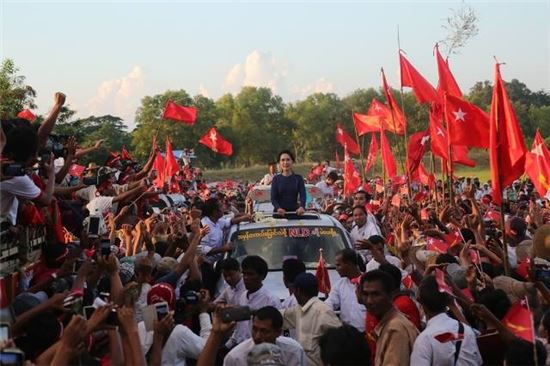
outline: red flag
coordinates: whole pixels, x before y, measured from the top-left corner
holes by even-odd
[[[209,148],[213,151],[220,154],[231,156],[233,152],[232,144],[223,138],[216,129],[217,128],[213,127],[198,141]]]
[[[179,170],[179,166],[173,153],[171,141],[167,137],[166,140],[166,150],[165,171],[165,175],[166,179],[170,179],[169,178],[174,176]]]
[[[545,196],[548,191],[550,191],[550,151],[546,146],[539,131],[537,129],[531,150],[526,155],[525,171],[532,181],[536,189],[541,196]]]
[[[418,167],[414,172],[411,178],[415,181],[419,182],[423,185],[427,186],[432,187],[435,185],[435,180],[436,180],[434,175],[427,172],[427,171],[422,163],[420,163]]]
[[[20,118],[27,120],[30,122],[34,122],[37,118],[37,117],[32,111],[28,109],[24,109],[17,114],[17,117]]]
[[[330,293],[331,287],[330,278],[326,266],[325,261],[323,257],[322,250],[320,250],[319,260],[316,269],[316,279],[317,277],[319,291],[327,295]]]
[[[446,92],[447,95],[462,98],[462,93],[453,75],[450,70],[448,63],[448,60],[444,60],[439,51],[437,43],[435,47],[436,51],[436,55],[438,70],[438,74],[439,78],[437,90],[442,100]]]
[[[440,292],[445,292],[454,297],[452,290],[449,286],[445,281],[445,273],[441,270],[437,268],[435,270],[435,276],[439,291]]]
[[[522,338],[527,341],[533,343],[534,341],[534,332],[532,316],[531,312],[526,308],[525,304],[526,304],[525,300],[521,300],[516,303],[510,308],[505,316],[502,321],[505,326],[512,332],[517,336]]]
[[[352,160],[349,155],[347,149],[345,149],[344,166],[344,196],[349,196],[356,192],[361,185],[361,178],[359,174],[356,170]]]
[[[120,157],[121,155],[121,159],[126,160],[134,161],[133,160],[131,156],[127,150],[124,144],[122,147]]]
[[[413,279],[412,279],[411,275],[406,275],[402,280],[402,284],[403,284],[405,288],[410,289],[413,287],[414,283]]]
[[[376,135],[372,133],[371,140],[368,155],[366,160],[365,169],[365,173],[367,173],[375,164],[378,152],[378,144],[376,140]]]
[[[495,80],[493,90],[490,118],[490,157],[491,175],[493,198],[495,204],[500,205],[502,201],[502,188],[508,186],[516,179],[524,173],[525,163],[526,148],[521,130],[512,105],[509,99],[501,77],[499,64],[497,63],[495,67]]]
[[[367,133],[372,132],[379,131],[382,126],[383,122],[381,118],[377,116],[373,116],[356,113],[353,113],[353,119],[355,128],[359,137]]]
[[[462,236],[459,230],[455,230],[445,235],[445,242],[451,247],[452,247],[463,242],[462,237]]]
[[[430,131],[431,149],[434,154],[441,157],[445,160],[448,160],[448,145],[447,132],[443,126],[441,116],[437,111],[432,108],[430,111]],[[467,166],[473,167],[477,164],[468,157],[468,147],[461,145],[454,145],[452,148],[453,162],[456,163]]]
[[[418,167],[421,162],[427,147],[427,144],[430,138],[430,134],[429,130],[425,130],[427,131],[422,131],[412,134],[409,140],[407,148],[407,167],[408,171],[412,174]]]
[[[157,176],[153,183],[155,187],[159,188],[163,188],[166,179],[165,174],[165,160],[160,151],[157,151],[155,160],[153,164],[153,168],[156,172]]]
[[[179,105],[172,101],[168,101],[166,105],[164,110],[163,119],[168,119],[176,121],[184,122],[190,124],[194,124],[196,119],[197,111],[196,107],[187,107]]]
[[[438,95],[434,87],[420,74],[404,56],[400,51],[399,59],[400,57],[400,63],[401,85],[411,87],[413,90],[418,103],[430,103],[438,101]]]
[[[438,253],[443,254],[447,253],[448,249],[448,246],[446,242],[442,240],[432,237],[428,237],[427,241],[426,250],[438,252]]]
[[[403,131],[406,127],[406,120],[404,115],[399,106],[394,99],[391,93],[391,90],[387,82],[383,69],[381,70],[382,78],[382,83],[383,89],[387,102],[390,109],[390,118],[392,118],[391,111],[393,111],[393,121],[390,119],[388,124],[396,130]]]
[[[472,104],[459,98],[447,95],[445,99],[446,105],[445,111],[449,129],[450,142],[454,145],[461,145],[485,148],[489,148],[489,116],[483,110]]]
[[[336,141],[340,144],[345,148],[347,148],[349,153],[351,153],[355,155],[360,155],[360,149],[356,141],[348,134],[347,134],[340,123],[337,123],[336,128]]]
[[[397,175],[397,171],[396,164],[389,145],[384,133],[383,129],[380,133],[380,143],[381,149],[382,161],[384,168],[385,173],[389,178],[393,178]]]
[[[76,164],[72,164],[69,169],[68,172],[69,175],[81,178],[84,171],[85,171],[86,167],[81,165]]]

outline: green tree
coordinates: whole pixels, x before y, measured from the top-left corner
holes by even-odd
[[[106,115],[97,117],[93,116],[68,122],[57,123],[54,129],[54,133],[73,136],[75,137],[80,146],[87,147],[92,146],[97,140],[104,140],[102,148],[88,154],[82,159],[81,163],[94,162],[101,164],[106,161],[111,151],[120,151],[123,145],[129,146],[131,142],[131,138],[121,118],[109,115]]]
[[[145,159],[150,152],[152,139],[156,134],[159,147],[164,150],[165,138],[169,137],[172,141],[174,150],[186,148],[196,148],[196,153],[202,164],[211,166],[219,163],[223,158],[198,146],[198,141],[205,132],[217,122],[218,116],[214,102],[210,99],[200,95],[193,98],[184,90],[173,91],[169,90],[162,94],[144,97],[136,115],[137,127],[132,133],[132,144],[135,155],[141,159]],[[196,123],[192,126],[179,122],[163,119],[162,117],[165,105],[168,99],[180,105],[195,106],[198,110]]]
[[[0,118],[4,119],[16,117],[17,113],[26,108],[32,109],[36,108],[34,101],[36,94],[35,90],[30,86],[25,84],[25,76],[18,74],[19,70],[11,59],[5,59],[0,66]]]
[[[355,137],[353,124],[351,116],[351,112],[337,95],[333,93],[316,93],[309,96],[304,100],[289,105],[287,109],[287,117],[296,124],[293,136],[294,148],[298,156],[302,157],[306,160],[318,160],[331,159],[334,157],[337,144],[335,140],[336,122],[341,122],[348,133]]]

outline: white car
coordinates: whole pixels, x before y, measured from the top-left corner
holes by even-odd
[[[268,264],[269,272],[263,284],[273,293],[281,299],[288,297],[288,292],[283,282],[282,265],[284,260],[288,258],[296,258],[304,262],[308,271],[315,273],[320,256],[320,248],[322,250],[331,283],[335,283],[340,278],[335,269],[334,256],[340,250],[346,248],[352,248],[351,240],[345,228],[335,219],[331,215],[312,213],[307,213],[301,216],[289,215],[285,218],[273,218],[272,214],[267,215],[252,223],[242,223],[231,227],[228,237],[235,249],[227,255],[236,258],[240,263],[247,255],[257,255],[263,258]],[[221,279],[220,286],[224,285],[223,279]]]

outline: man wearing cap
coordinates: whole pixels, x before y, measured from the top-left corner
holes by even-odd
[[[281,353],[280,358],[283,365],[290,366],[305,366],[305,357],[304,350],[300,344],[291,338],[281,336],[282,332],[283,320],[281,313],[276,308],[269,306],[258,309],[254,314],[252,324],[252,338],[243,341],[229,352],[224,359],[224,366],[238,366],[247,364],[247,355],[249,358],[252,350],[255,345],[264,344],[272,344],[278,346]]]
[[[294,279],[294,292],[298,305],[281,311],[284,320],[283,329],[296,329],[297,339],[303,348],[307,358],[307,364],[311,366],[322,365],[320,354],[319,339],[328,329],[340,327],[342,324],[332,309],[317,297],[318,293],[318,285],[316,277],[310,273],[301,273]]]

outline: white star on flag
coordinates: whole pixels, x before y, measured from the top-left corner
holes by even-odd
[[[212,130],[209,136],[210,140],[214,143],[216,143],[217,139],[217,136],[215,132],[213,131]]]
[[[455,115],[455,121],[456,121],[460,120],[464,122],[465,120],[464,118],[467,113],[463,112],[460,107],[458,110],[458,111],[451,112]]]
[[[531,153],[540,157],[541,159],[543,155],[543,153],[542,144],[537,144],[539,145],[535,145],[535,146],[531,151]]]
[[[445,136],[445,134],[441,128],[439,127],[437,127],[437,135],[444,136]]]
[[[343,135],[343,130],[341,128],[337,128],[337,134],[342,135]]]
[[[425,135],[427,136],[423,136],[420,143],[422,144],[420,145],[425,145],[429,140],[429,136]]]
[[[381,107],[377,104],[374,105],[374,110],[376,111],[380,111],[381,109]]]

